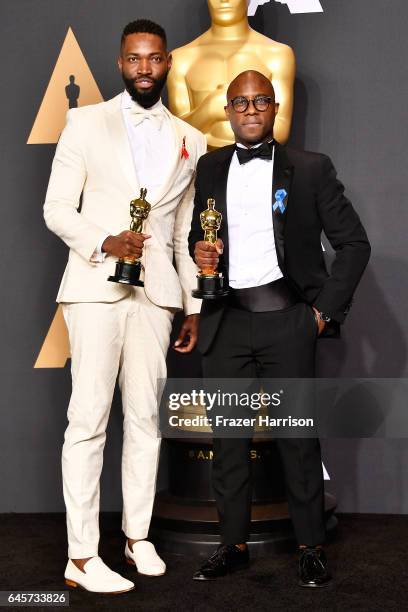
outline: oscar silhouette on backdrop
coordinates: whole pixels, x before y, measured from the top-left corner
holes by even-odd
[[[69,79],[70,83],[65,88],[66,96],[69,102],[69,109],[76,108],[78,107],[78,100],[80,93],[80,86],[75,83],[75,75],[70,75]]]
[[[234,136],[224,111],[225,100],[228,84],[242,71],[251,69],[260,72],[270,80],[274,88],[279,108],[275,124],[275,139],[282,144],[287,142],[290,131],[293,107],[293,89],[295,74],[295,56],[290,47],[270,39],[249,27],[247,14],[248,0],[207,0],[212,22],[210,29],[188,44],[173,51],[173,66],[168,80],[169,102],[170,108],[173,113],[201,131],[206,135],[209,148],[214,149],[234,143]]]

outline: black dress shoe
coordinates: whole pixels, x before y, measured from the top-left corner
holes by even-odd
[[[192,579],[201,581],[212,580],[224,576],[229,573],[242,569],[247,568],[249,564],[249,556],[248,547],[241,551],[236,545],[220,545],[216,551],[201,567],[194,575]]]
[[[299,559],[299,585],[303,587],[323,587],[327,585],[331,579],[331,576],[328,571],[326,555],[322,549],[309,548],[301,549]]]

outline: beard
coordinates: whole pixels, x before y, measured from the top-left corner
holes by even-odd
[[[167,81],[168,71],[166,71],[164,75],[159,79],[155,79],[152,77],[148,77],[152,82],[152,87],[147,90],[138,90],[135,85],[135,79],[126,78],[123,73],[122,76],[126,89],[133,100],[134,101],[145,109],[152,107],[160,99],[161,93]]]

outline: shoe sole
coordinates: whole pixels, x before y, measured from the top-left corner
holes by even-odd
[[[130,592],[131,591],[135,589],[135,586],[125,590],[112,592],[106,592],[90,591],[80,584],[68,579],[65,579],[65,584],[70,587],[73,588],[79,588],[87,592],[94,593],[102,595],[117,595]]]
[[[148,574],[141,572],[138,570],[137,569],[138,574],[149,577],[159,577],[165,575],[166,572],[164,572],[157,574]],[[126,563],[137,568],[136,563],[131,559],[127,557],[126,558]]]
[[[249,568],[249,563],[247,563],[235,567],[227,572],[225,575],[221,576],[208,578],[202,577],[194,577],[193,575],[193,580],[198,581],[204,581],[202,582],[213,581],[222,578],[229,575],[230,574],[244,570]]]

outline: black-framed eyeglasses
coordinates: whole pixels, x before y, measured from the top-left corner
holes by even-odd
[[[273,101],[273,98],[269,96],[258,95],[253,98],[249,99],[243,96],[238,96],[229,101],[235,112],[242,113],[248,109],[250,102],[252,102],[254,107],[257,111],[263,112],[267,110],[270,105]]]

